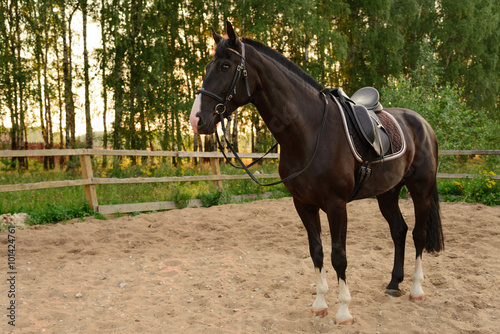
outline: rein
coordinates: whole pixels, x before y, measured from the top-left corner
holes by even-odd
[[[328,107],[328,103],[327,96],[322,92],[319,94],[323,95],[325,101],[325,105],[319,132],[316,142],[316,145],[312,156],[307,164],[304,168],[299,171],[292,174],[285,178],[275,182],[269,183],[261,183],[248,168],[264,158],[268,154],[279,144],[276,144],[261,157],[250,164],[249,165],[245,165],[237,153],[234,149],[232,144],[227,140],[226,133],[224,123],[224,118],[221,113],[221,127],[222,125],[224,139],[227,145],[240,165],[241,166],[236,166],[231,163],[229,159],[226,155],[221,144],[219,137],[217,132],[215,133],[217,141],[222,152],[227,162],[232,166],[239,169],[243,169],[250,177],[254,182],[261,186],[272,186],[280,184],[288,181],[300,175],[308,169],[317,154],[326,123]]]
[[[242,46],[242,54],[233,49],[227,48],[241,58],[240,64],[238,65],[229,90],[224,100],[218,95],[202,88],[198,90],[196,94],[203,94],[212,98],[219,102],[214,109],[214,115],[220,115],[220,120],[223,133],[223,138],[225,143],[240,166],[236,166],[230,161],[225,152],[223,143],[222,143],[216,130],[215,136],[220,149],[227,162],[233,167],[239,169],[243,169],[250,177],[254,182],[261,186],[274,186],[288,181],[300,175],[308,169],[317,154],[326,123],[328,107],[328,102],[327,95],[322,91],[319,93],[323,96],[325,103],[322,119],[314,151],[312,157],[304,168],[279,181],[264,184],[259,181],[249,169],[252,166],[261,160],[273,150],[277,147],[278,143],[274,144],[263,156],[249,164],[246,166],[232,145],[228,140],[226,134],[226,127],[224,123],[225,119],[230,117],[230,115],[225,116],[226,109],[226,105],[236,94],[236,87],[242,75],[244,77],[246,89],[248,97],[251,97],[247,77],[248,75],[245,64],[245,44],[241,42]]]

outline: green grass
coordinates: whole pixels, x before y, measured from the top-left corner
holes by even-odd
[[[190,199],[201,199],[204,207],[228,203],[234,195],[260,194],[270,191],[278,193],[278,196],[290,196],[284,186],[262,187],[249,180],[224,181],[222,191],[218,190],[213,181],[139,184],[97,185],[96,189],[100,205],[164,201],[174,201],[180,207],[185,207]],[[30,224],[46,224],[74,218],[80,218],[96,214],[86,204],[83,186],[0,193],[0,214],[6,213],[25,212],[31,216]],[[465,179],[458,180],[442,179],[438,180],[438,190],[445,201],[461,201],[476,202],[492,205],[500,205],[500,181],[492,180],[490,176],[498,172],[495,158],[486,160],[463,157],[442,157],[439,172],[481,174],[481,177],[469,180]],[[128,159],[116,160],[105,168],[101,168],[99,159],[94,159],[94,177],[115,177],[119,178],[206,175],[212,174],[209,163],[203,163],[196,166],[187,161],[182,162],[176,167],[169,162],[158,159],[138,160],[136,166]],[[43,171],[38,163],[31,162],[30,169],[26,171],[6,171],[5,166],[0,173],[0,184],[15,184],[48,181],[82,179],[79,169],[71,171]],[[252,169],[267,174],[277,172],[277,163],[269,161]],[[222,174],[242,174],[242,172],[222,163],[221,168]],[[264,179],[263,182],[271,182],[275,179]]]

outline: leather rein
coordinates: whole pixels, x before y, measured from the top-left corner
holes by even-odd
[[[226,133],[226,127],[224,123],[225,119],[230,119],[230,115],[225,115],[227,103],[236,95],[236,87],[242,75],[244,79],[248,97],[251,96],[248,83],[248,75],[245,64],[245,44],[241,42],[242,48],[241,54],[234,49],[226,48],[239,56],[241,60],[237,67],[229,90],[224,99],[218,95],[202,88],[197,91],[196,94],[202,94],[210,97],[219,102],[214,109],[214,115],[220,115],[220,119],[224,141],[222,144],[217,131],[214,131],[218,145],[226,161],[233,167],[239,169],[243,169],[250,177],[254,182],[261,186],[272,186],[280,184],[290,180],[298,176],[307,170],[316,156],[327,119],[328,103],[327,95],[322,91],[319,93],[324,97],[325,104],[321,124],[314,151],[312,157],[304,168],[299,171],[294,173],[279,181],[264,184],[259,181],[249,169],[252,166],[261,160],[273,150],[277,147],[278,143],[274,144],[263,156],[247,165],[242,160],[232,145],[227,138]],[[224,142],[227,146],[240,166],[234,165],[226,155],[224,147]]]

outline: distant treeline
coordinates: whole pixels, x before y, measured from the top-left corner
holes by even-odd
[[[96,82],[104,102],[99,108],[104,117],[104,146],[111,145],[115,149],[147,149],[158,143],[163,150],[203,149],[203,145],[210,146],[210,136],[202,143],[201,138],[188,134],[187,114],[204,74],[204,67],[211,58],[211,26],[222,34],[225,20],[231,20],[240,36],[249,37],[265,43],[284,54],[307,71],[326,87],[341,87],[350,94],[362,86],[386,87],[425,69],[427,65],[422,59],[431,61],[436,80],[432,80],[432,86],[460,88],[460,98],[473,110],[488,110],[490,119],[497,119],[500,87],[499,32],[500,7],[497,0],[375,0],[369,1],[347,0],[242,0],[238,1],[164,0],[0,0],[0,119],[9,118],[12,125],[10,132],[11,148],[25,149],[27,128],[36,125],[41,127],[46,148],[54,147],[54,132],[60,136],[57,141],[69,148],[75,146],[75,116],[86,120],[87,146],[92,147],[90,84]],[[238,127],[251,142],[252,150],[260,151],[273,140],[253,108],[244,108],[233,121],[240,126],[231,126],[233,140],[237,145]],[[86,40],[99,38],[103,41],[96,52],[89,53]],[[85,89],[82,106],[75,105],[75,91],[82,85]],[[89,23],[100,28],[99,36],[88,36]],[[83,54],[75,49],[75,37],[83,43]],[[112,129],[105,128],[108,116],[113,115]],[[89,75],[92,61],[97,64],[94,77]]]

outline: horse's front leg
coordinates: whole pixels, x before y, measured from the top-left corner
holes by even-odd
[[[323,265],[323,249],[321,239],[321,227],[319,215],[319,207],[307,205],[294,198],[294,203],[297,211],[307,231],[309,243],[310,254],[314,264],[316,276],[316,298],[312,306],[312,311],[314,316],[325,317],[328,313],[328,307],[325,300],[325,295],[328,290],[328,286]]]
[[[346,270],[347,266],[346,249],[347,217],[346,204],[347,203],[339,201],[329,207],[327,212],[332,240],[332,264],[337,274],[339,290],[338,298],[339,302],[339,307],[335,318],[336,324],[347,325],[353,323],[353,318],[349,311],[348,307],[351,300],[351,296],[348,287],[346,279]]]

